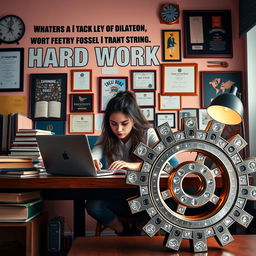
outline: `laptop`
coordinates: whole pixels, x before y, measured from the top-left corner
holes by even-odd
[[[111,175],[117,172],[113,170],[106,169],[99,171],[95,171],[92,155],[87,136],[85,135],[37,135],[36,137],[45,167],[47,173],[54,175],[71,176],[76,176],[93,177],[107,175]],[[124,175],[125,171],[126,170],[122,170]]]

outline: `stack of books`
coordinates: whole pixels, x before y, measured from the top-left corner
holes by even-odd
[[[0,193],[0,222],[26,222],[32,219],[40,214],[42,210],[43,206],[43,201],[41,198],[40,191],[31,191],[29,192],[16,192],[4,193]]]
[[[18,177],[22,178],[23,177],[31,177],[41,175],[46,173],[45,170],[42,165],[42,161],[39,159],[31,157],[27,157],[5,156],[0,156],[0,177]]]
[[[16,133],[14,140],[10,148],[10,154],[8,155],[17,156],[28,156],[39,159],[42,159],[41,156],[38,146],[36,138],[36,135],[50,135],[54,134],[51,131],[35,129],[19,129]]]

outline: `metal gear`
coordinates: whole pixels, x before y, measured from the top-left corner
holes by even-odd
[[[196,117],[183,118],[183,129],[173,133],[168,123],[158,126],[156,130],[160,140],[153,149],[142,143],[137,146],[134,152],[143,162],[140,171],[127,171],[125,183],[139,186],[140,196],[127,201],[133,214],[146,210],[151,219],[143,228],[146,234],[152,237],[161,229],[167,232],[164,241],[165,246],[174,250],[179,250],[182,239],[190,239],[191,250],[198,252],[207,251],[207,238],[214,236],[221,246],[225,246],[234,240],[228,228],[236,222],[247,228],[254,217],[244,210],[247,200],[256,200],[256,187],[250,184],[250,174],[256,172],[256,158],[250,158],[243,160],[239,153],[248,143],[238,134],[226,141],[221,135],[225,125],[212,120],[205,130],[198,130]],[[177,167],[172,167],[168,161],[173,157],[189,153],[192,159],[182,162]],[[215,166],[210,167],[205,164],[209,161]],[[190,180],[197,181],[191,185]]]

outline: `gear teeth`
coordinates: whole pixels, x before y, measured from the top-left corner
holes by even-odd
[[[172,195],[169,190],[169,189],[166,190],[161,192],[161,193],[163,200],[165,200],[172,197]]]
[[[241,209],[236,206],[233,209],[233,210],[231,217],[240,224],[246,228],[247,228],[251,221],[252,221],[253,217],[253,216],[248,213],[242,209]]]
[[[162,225],[163,225],[163,221],[159,215],[155,215],[143,228],[144,232],[148,234],[151,238],[152,237],[160,230]]]
[[[207,157],[201,154],[199,152],[196,157],[195,161],[199,163],[204,164],[206,158]]]
[[[126,184],[139,185],[146,185],[148,181],[149,173],[134,171],[129,171],[128,169],[126,177]]]
[[[234,164],[238,164],[242,162],[242,159],[240,155],[238,154],[236,154],[232,156],[231,159],[232,160]]]
[[[191,246],[193,246],[194,253],[195,252],[201,252],[206,251],[208,250],[206,236],[204,230],[199,230],[197,231],[193,231],[193,243],[192,241]]]
[[[240,197],[250,200],[255,201],[256,199],[256,186],[243,186],[239,187],[239,197]]]
[[[152,207],[152,205],[148,195],[144,195],[146,196],[142,196],[128,201],[129,206],[131,210],[132,214],[143,211],[149,208],[150,207]]]
[[[200,130],[196,132],[196,138],[200,140],[205,140],[207,136],[207,132],[203,131],[200,131]]]
[[[157,144],[153,149],[159,154],[165,149],[166,149],[166,147],[163,142],[161,142]]]
[[[146,145],[143,143],[139,143],[139,145],[135,148],[134,153],[137,156],[141,159],[150,163],[150,164],[154,164],[153,163],[156,158],[158,154],[158,153],[151,148]]]
[[[161,125],[156,128],[157,133],[161,140],[164,144],[164,145],[168,147],[175,143],[176,141],[173,134],[170,126],[168,122],[165,123]]]
[[[150,170],[152,166],[152,165],[147,162],[143,162],[141,169],[141,172],[150,172]]]
[[[254,158],[250,158],[243,161],[243,162],[237,165],[237,168],[239,175],[242,174],[246,175],[249,174],[256,172],[256,159]]]
[[[196,133],[198,129],[197,120],[197,118],[195,117],[188,117],[184,118],[184,127],[185,137],[189,139],[194,138],[196,137]]]
[[[229,156],[233,156],[233,155],[241,150],[245,147],[246,147],[247,143],[240,135],[237,135],[233,137],[229,140],[228,141],[228,145],[226,145],[224,149]]]
[[[224,246],[228,244],[234,240],[228,229],[224,224],[225,223],[221,223],[213,227],[216,235],[216,239],[221,246]]]
[[[148,195],[149,191],[148,193],[148,186],[141,186],[139,187],[140,189],[140,196]]]
[[[179,204],[177,208],[177,213],[182,214],[180,215],[184,215],[187,208],[187,207],[181,204]]]
[[[183,230],[182,238],[183,237],[185,239],[192,239],[193,237],[193,231],[191,230]]]
[[[214,120],[211,120],[206,128],[207,132],[208,132],[207,136],[207,140],[215,144],[217,144],[222,133],[225,126],[225,125]]]
[[[167,162],[163,169],[163,171],[167,173],[168,174],[170,174],[174,168],[168,163]]]
[[[166,247],[176,251],[178,251],[180,247],[182,240],[182,235],[183,231],[182,230],[177,228],[173,228],[170,233],[168,237],[166,238],[168,239],[165,239],[164,243]]]

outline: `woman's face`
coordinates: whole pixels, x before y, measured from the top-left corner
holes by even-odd
[[[109,120],[110,126],[113,132],[119,139],[124,140],[128,139],[131,131],[133,127],[134,123],[134,121],[129,117],[123,113],[121,112],[115,112],[110,115]]]

